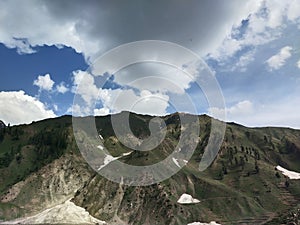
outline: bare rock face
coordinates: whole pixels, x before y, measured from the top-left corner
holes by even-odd
[[[71,155],[67,154],[47,165],[37,172],[32,174],[23,181],[19,182],[14,185],[1,196],[0,199],[2,203],[10,203],[15,205],[21,207],[25,214],[20,214],[23,216],[28,216],[40,212],[40,211],[60,204],[73,197],[75,192],[84,185],[85,182],[91,178],[92,172],[86,164],[82,160],[82,158],[76,155]]]
[[[168,194],[166,188],[159,184],[152,185],[147,187],[133,187],[115,183],[107,180],[99,176],[95,176],[81,189],[76,193],[73,200],[75,204],[85,208],[95,217],[105,221],[109,224],[136,224],[138,220],[142,224],[175,224],[176,220],[171,216],[177,213],[177,204],[170,201],[170,194]]]

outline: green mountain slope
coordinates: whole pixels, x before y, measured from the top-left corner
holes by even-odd
[[[72,118],[68,116],[37,122],[27,125],[9,127],[0,130],[0,220],[9,220],[20,217],[36,214],[44,209],[62,203],[71,198],[75,204],[84,208],[93,216],[110,224],[185,224],[198,221],[205,222],[216,221],[222,224],[261,224],[268,221],[269,224],[277,224],[287,219],[289,209],[297,210],[300,203],[300,180],[291,180],[275,170],[275,166],[280,165],[287,169],[300,172],[300,131],[286,128],[249,128],[232,123],[227,124],[225,136],[222,146],[216,158],[208,169],[203,172],[198,171],[198,167],[210,134],[211,118],[204,115],[199,117],[201,130],[198,145],[191,159],[179,172],[168,179],[160,183],[142,187],[135,187],[118,184],[104,178],[92,170],[81,156],[75,141],[72,130]],[[148,152],[133,151],[119,142],[115,135],[111,125],[110,116],[96,117],[96,125],[98,130],[104,138],[104,145],[114,157],[120,157],[119,160],[130,165],[151,165],[158,162],[169,155],[177,144],[180,134],[180,123],[178,114],[162,117],[167,126],[166,137],[158,147]],[[151,134],[147,126],[152,117],[143,115],[130,114],[130,125],[134,135],[140,138],[146,138]],[[184,192],[200,200],[198,204],[181,204],[176,201]]]

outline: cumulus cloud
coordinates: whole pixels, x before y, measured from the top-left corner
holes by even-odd
[[[290,2],[289,6],[287,8],[287,16],[290,21],[294,21],[299,19],[300,15],[300,2],[297,0],[291,0],[288,2]],[[299,24],[299,21],[298,22]]]
[[[158,91],[143,90],[133,89],[129,86],[125,90],[124,88],[112,89],[106,89],[101,87],[97,87],[95,83],[95,77],[89,73],[85,71],[77,71],[72,75],[74,75],[73,84],[74,82],[73,91],[79,97],[84,101],[77,100],[75,103],[72,110],[73,114],[80,115],[86,115],[92,112],[96,115],[105,115],[109,113],[116,113],[124,110],[139,113],[155,115],[165,115],[168,105],[169,96]],[[102,106],[101,108],[95,108],[96,104],[100,102]]]
[[[13,91],[9,92],[1,91],[0,94],[0,109],[1,107],[0,115],[0,119],[3,120],[6,124],[9,123],[14,125],[17,124],[30,123],[33,121],[39,120],[47,118],[51,118],[56,116],[52,110],[48,110],[44,104],[35,98],[24,93],[24,91]]]
[[[155,115],[165,115],[167,112],[167,108],[169,105],[169,96],[161,93],[152,93],[148,90],[144,90],[139,93],[135,93],[132,89],[125,90],[119,89],[99,89],[99,93],[97,101],[102,103],[102,108],[94,108],[93,109],[94,105],[87,106],[86,104],[74,104],[73,107],[68,110],[68,112],[72,112],[73,115],[82,116],[89,115],[92,111],[94,116],[100,116],[117,113],[123,111],[129,111],[142,114]]]
[[[60,84],[56,86],[57,93],[58,92],[60,93],[63,94],[69,91],[69,88],[65,86],[64,82],[61,82]]]
[[[297,66],[300,70],[300,59],[297,63]]]
[[[126,90],[117,89],[113,90],[100,90],[104,94],[100,94],[102,102],[103,102],[104,108],[109,108],[111,112],[115,113],[126,110],[126,111],[130,111],[143,114],[156,115],[165,115],[168,106],[169,96],[161,93],[153,93],[148,90],[143,90],[139,93],[135,93],[132,89]]]
[[[225,37],[221,45],[210,53],[208,56],[220,62],[224,62],[234,56],[240,57],[241,62],[245,59],[243,55],[238,54],[244,49],[251,47],[255,49],[255,47],[263,45],[277,39],[283,35],[283,29],[286,25],[289,22],[300,25],[300,3],[296,0],[277,1],[271,0],[258,0],[252,7],[251,13],[247,14],[244,14],[243,23],[241,19],[238,24],[233,24],[231,33]],[[238,69],[240,67],[234,67],[234,69]]]
[[[109,114],[110,112],[111,111],[107,108],[102,108],[98,109],[94,109],[94,116],[104,116]]]
[[[54,84],[55,83],[51,78],[49,74],[45,74],[44,76],[40,75],[38,77],[36,80],[34,80],[33,84],[39,87],[40,91],[41,90],[51,91]]]
[[[284,66],[288,58],[290,58],[292,54],[291,55],[292,47],[288,46],[286,46],[282,48],[278,54],[274,55],[267,60],[266,62],[268,65],[270,70],[277,70],[283,66]]]
[[[95,84],[93,75],[85,71],[78,70],[73,72],[73,85],[74,83],[73,89],[72,91],[78,95],[82,97],[82,98],[88,106],[89,107],[92,105],[97,98],[99,90]]]
[[[241,72],[245,72],[247,69],[248,64],[253,61],[254,61],[255,50],[250,50],[252,51],[249,51],[242,55],[238,60],[236,64],[237,65],[235,65],[231,67],[231,71],[240,70]]]
[[[221,115],[222,116],[225,112],[227,120],[238,119],[246,116],[252,114],[254,110],[252,101],[247,100],[243,100],[245,101],[241,101],[232,106],[225,109],[221,109],[214,107],[209,108],[208,113],[210,115],[214,117],[222,119]]]

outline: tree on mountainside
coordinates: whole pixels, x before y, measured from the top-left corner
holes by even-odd
[[[242,169],[243,170],[244,170],[245,162],[244,157],[242,156],[240,156],[240,165]]]
[[[285,187],[287,187],[287,189],[290,185],[289,181],[286,179],[285,183]]]
[[[256,159],[255,161],[255,173],[259,173],[259,167]]]
[[[5,132],[5,128],[1,128],[3,129],[0,129],[0,143],[4,140]]]

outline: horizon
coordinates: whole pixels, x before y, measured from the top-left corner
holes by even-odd
[[[7,128],[8,124],[12,127],[17,126],[30,125],[34,123],[37,123],[42,122],[47,120],[58,119],[62,117],[75,117],[79,118],[92,117],[98,118],[105,117],[109,116],[108,117],[125,112],[126,112],[140,116],[160,117],[159,118],[170,116],[177,114],[186,114],[194,116],[206,116],[212,119],[217,120],[223,122],[227,124],[231,124],[244,127],[247,128],[254,129],[273,128],[299,130],[300,132],[300,128],[295,128],[287,126],[249,126],[233,121],[224,121],[217,118],[215,118],[209,115],[204,113],[202,114],[192,114],[184,112],[175,112],[164,115],[158,115],[160,116],[147,114],[142,114],[125,110],[125,111],[118,112],[113,114],[101,115],[96,115],[98,116],[93,115],[79,116],[74,116],[71,114],[65,114],[50,118],[46,118],[34,121],[32,121],[28,123],[23,123],[17,124],[5,123],[0,117],[0,121],[2,121],[6,126]]]

